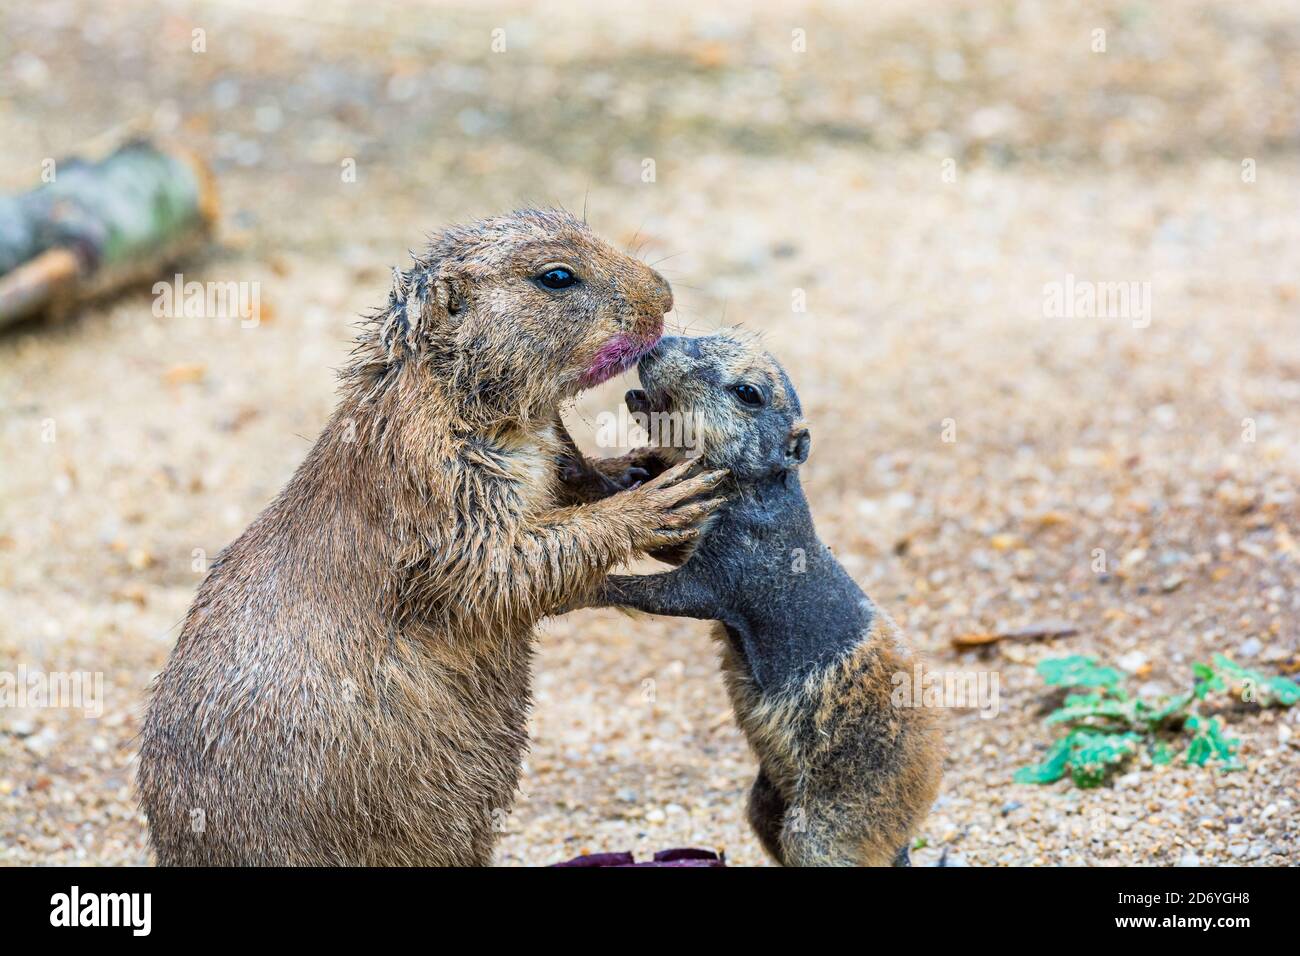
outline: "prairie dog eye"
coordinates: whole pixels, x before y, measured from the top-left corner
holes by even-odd
[[[545,268],[536,278],[537,282],[546,288],[554,290],[564,289],[575,285],[578,281],[577,276],[566,266],[554,265]]]
[[[764,398],[761,390],[751,384],[742,382],[731,386],[729,390],[744,404],[751,407],[756,407],[761,406],[764,402]]]

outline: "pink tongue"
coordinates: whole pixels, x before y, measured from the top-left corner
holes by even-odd
[[[582,380],[584,387],[591,387],[601,383],[626,370],[636,363],[638,359],[655,345],[659,337],[646,338],[625,334],[621,334],[608,341],[598,352],[592,364],[584,375]]]

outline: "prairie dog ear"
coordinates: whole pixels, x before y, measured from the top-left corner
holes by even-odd
[[[379,339],[390,360],[400,353],[413,355],[451,328],[457,327],[468,313],[468,299],[461,282],[419,271],[405,272],[394,268],[389,301],[379,332]]]
[[[458,324],[464,319],[468,311],[470,303],[467,284],[453,278],[442,278],[435,283],[442,310],[451,323]]]
[[[469,314],[469,299],[467,285],[459,279],[440,275],[436,276],[422,276],[411,293],[408,303],[412,324],[412,335],[431,341],[447,331],[459,329]]]
[[[413,297],[420,327],[427,332],[434,331],[449,321],[454,324],[456,320],[456,313],[461,310],[458,302],[454,308],[451,283],[445,279],[429,277],[420,281]]]
[[[810,433],[806,425],[799,423],[792,427],[786,443],[786,456],[788,461],[793,464],[801,464],[806,461],[810,450]]]

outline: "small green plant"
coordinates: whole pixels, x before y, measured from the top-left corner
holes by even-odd
[[[1235,739],[1225,738],[1221,735],[1222,725],[1218,717],[1204,717],[1197,715],[1190,715],[1185,722],[1185,728],[1194,734],[1187,753],[1187,761],[1203,767],[1211,759],[1221,762],[1223,771],[1242,769],[1243,765],[1237,760],[1235,754],[1240,742]]]
[[[1257,702],[1264,708],[1273,705],[1290,706],[1300,701],[1300,685],[1284,677],[1267,675],[1241,667],[1223,655],[1218,653],[1213,658],[1220,677],[1240,690],[1242,701]]]
[[[1163,736],[1182,731],[1191,735],[1184,761],[1201,767],[1212,761],[1224,772],[1244,768],[1236,756],[1239,740],[1224,737],[1221,719],[1201,714],[1199,708],[1210,693],[1236,694],[1240,700],[1264,706],[1289,706],[1300,701],[1300,686],[1290,680],[1243,668],[1220,653],[1213,656],[1213,665],[1194,663],[1192,689],[1184,693],[1152,701],[1129,695],[1121,685],[1122,672],[1079,655],[1043,660],[1036,669],[1049,686],[1089,689],[1089,693],[1067,695],[1063,705],[1046,717],[1047,724],[1067,726],[1067,734],[1054,742],[1041,763],[1018,770],[1014,778],[1019,783],[1050,784],[1068,775],[1076,785],[1086,788],[1100,786],[1111,772],[1144,746],[1154,764],[1169,764],[1176,754]]]

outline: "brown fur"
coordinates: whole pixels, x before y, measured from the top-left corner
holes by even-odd
[[[902,648],[896,626],[880,611],[869,632],[854,651],[829,670],[812,675],[796,695],[776,700],[762,696],[719,625],[714,634],[723,649],[723,670],[736,717],[760,763],[760,774],[750,794],[748,818],[765,849],[776,861],[789,866],[890,866],[924,819],[939,790],[943,752],[936,710],[921,706],[898,706],[891,700],[895,674],[911,674],[917,664]]]
[[[335,411],[320,438],[282,493],[212,565],[156,686],[142,730],[138,787],[158,860],[162,864],[485,864],[513,800],[526,734],[534,624],[591,589],[612,566],[643,550],[688,540],[713,503],[678,505],[717,483],[715,474],[687,480],[678,468],[632,491],[565,508],[556,466],[567,447],[555,409],[581,388],[599,351],[617,334],[657,339],[672,293],[655,271],[609,247],[566,213],[527,211],[444,231],[409,271],[397,273],[388,305],[365,323]],[[584,278],[583,286],[556,294],[534,281],[542,265],[562,261]]]
[[[942,738],[935,709],[892,699],[900,678],[910,679],[918,665],[892,621],[869,601],[818,537],[797,474],[812,442],[796,391],[778,362],[751,333],[730,329],[702,338],[667,337],[639,366],[643,389],[628,392],[628,408],[641,414],[687,413],[695,423],[702,464],[731,470],[727,502],[715,515],[713,528],[689,550],[682,548],[677,571],[645,576],[610,575],[595,603],[718,621],[713,633],[722,648],[723,671],[737,719],[759,761],[760,771],[750,795],[749,818],[764,848],[786,865],[904,865],[908,843],[936,796],[942,765]],[[686,448],[665,446],[655,449],[668,461],[681,459]],[[796,548],[805,560],[796,573],[789,562]]]

